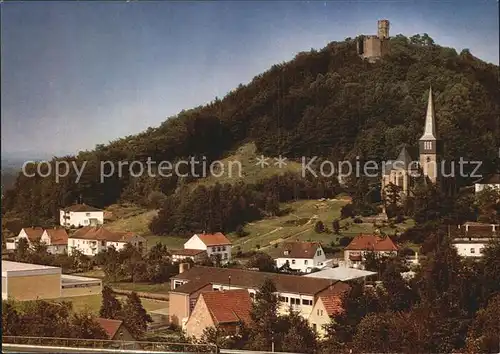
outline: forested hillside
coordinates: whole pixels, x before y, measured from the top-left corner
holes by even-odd
[[[401,143],[415,144],[422,132],[429,85],[433,87],[438,129],[445,145],[444,159],[458,159],[483,160],[483,171],[492,171],[499,165],[498,150],[500,135],[498,67],[481,61],[465,50],[459,54],[453,49],[441,47],[429,41],[422,42],[419,36],[407,38],[400,35],[391,39],[392,54],[379,63],[371,64],[357,56],[355,40],[331,43],[323,49],[300,53],[291,62],[274,65],[270,70],[257,76],[246,86],[241,85],[222,99],[217,98],[208,105],[179,113],[156,128],[103,145],[75,156],[61,157],[80,165],[87,160],[82,178],[76,184],[74,171],[58,183],[51,177],[18,177],[14,190],[6,192],[1,212],[20,218],[30,226],[51,220],[59,207],[71,204],[81,196],[85,203],[101,207],[123,200],[144,204],[152,203],[152,192],[168,196],[193,178],[132,177],[127,173],[120,177],[115,175],[100,182],[99,161],[139,160],[174,161],[192,156],[206,156],[208,161],[225,156],[245,142],[254,142],[259,152],[269,156],[284,155],[290,159],[316,155],[335,160],[360,158],[380,161],[395,158]],[[265,204],[266,197],[257,200]]]

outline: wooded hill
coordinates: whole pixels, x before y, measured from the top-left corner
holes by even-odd
[[[59,207],[73,204],[80,196],[88,204],[101,207],[123,200],[146,204],[153,191],[169,195],[192,178],[131,177],[126,173],[121,178],[115,175],[100,183],[100,161],[139,160],[167,161],[206,156],[208,161],[226,156],[244,143],[254,142],[259,152],[269,156],[285,155],[288,159],[315,155],[334,160],[360,158],[380,161],[395,158],[402,143],[415,145],[423,130],[429,85],[433,88],[438,129],[445,145],[444,158],[448,160],[463,158],[483,161],[483,171],[492,171],[499,165],[500,125],[498,66],[485,63],[464,50],[459,54],[453,49],[441,47],[419,36],[409,38],[399,35],[391,39],[391,54],[380,62],[371,64],[357,56],[355,39],[331,43],[320,51],[301,52],[290,62],[275,65],[266,72],[257,76],[247,85],[240,85],[222,99],[217,98],[208,105],[181,112],[155,128],[102,145],[96,146],[95,150],[61,158],[78,164],[87,163],[81,180],[76,184],[74,172],[56,184],[53,177],[18,177],[14,189],[7,192],[2,204],[2,213],[21,218],[26,225],[40,224],[54,217]]]

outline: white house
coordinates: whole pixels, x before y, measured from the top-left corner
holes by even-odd
[[[310,272],[314,268],[324,268],[326,261],[326,257],[323,249],[320,243],[316,242],[304,242],[297,241],[293,242],[286,242],[282,244],[278,251],[278,255],[274,257],[276,265],[279,269],[287,263],[291,269],[306,273]]]
[[[484,178],[479,181],[478,180],[475,184],[475,193],[478,193],[488,188],[493,189],[499,190],[500,192],[500,174],[496,174]]]
[[[96,226],[104,224],[104,214],[103,210],[84,204],[77,204],[60,210],[60,225],[66,227]]]
[[[42,227],[33,227],[29,228],[24,228],[19,232],[18,236],[6,240],[6,249],[11,250],[17,249],[18,242],[22,238],[26,239],[30,247],[32,246],[33,242],[40,241],[41,238],[44,231]]]
[[[86,255],[93,256],[106,249],[109,247],[113,247],[118,251],[122,249],[126,244],[130,244],[137,248],[141,252],[145,252],[147,249],[147,242],[145,238],[130,232],[117,232],[108,230],[103,227],[92,227],[88,226],[78,230],[68,238],[68,254],[72,254],[76,249]]]
[[[379,256],[386,256],[397,255],[398,248],[391,239],[391,238],[387,236],[383,237],[378,235],[367,235],[361,234],[356,236],[344,250],[344,261],[356,268],[361,266],[366,254],[372,252]]]
[[[231,253],[232,243],[221,233],[219,232],[214,234],[196,234],[191,237],[184,245],[184,250],[202,250],[207,252],[208,257],[211,257],[213,255],[220,255],[222,263],[230,262],[231,258]]]
[[[46,229],[43,233],[41,237],[41,241],[47,245],[47,252],[54,254],[63,254],[67,253],[68,239],[68,234],[64,228],[54,228],[52,229]]]
[[[486,248],[488,244],[496,239],[500,239],[500,225],[496,224],[487,224],[471,222],[469,222],[459,226],[456,231],[453,238],[452,243],[457,250],[458,254],[463,257],[474,257],[472,258],[482,257],[484,249]]]

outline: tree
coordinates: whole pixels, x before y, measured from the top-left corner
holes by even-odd
[[[16,336],[20,335],[21,325],[22,325],[20,321],[20,316],[14,305],[11,301],[2,300],[2,335],[9,336]]]
[[[275,272],[276,270],[276,265],[273,258],[267,254],[262,252],[257,252],[248,260],[247,264],[247,268],[257,268],[260,270],[258,271],[267,272]]]
[[[137,338],[141,338],[144,334],[147,329],[148,323],[152,322],[152,318],[146,311],[142,305],[141,301],[139,297],[136,292],[133,292],[127,296],[127,299],[123,307],[121,316],[128,330]]]
[[[479,212],[479,216],[478,218],[480,222],[491,223],[500,223],[500,190],[489,188],[485,188],[477,194],[477,204]]]
[[[335,219],[332,223],[332,227],[334,231],[335,234],[338,235],[340,234],[340,223],[338,219]]]
[[[102,300],[101,307],[99,313],[100,317],[110,319],[116,319],[120,318],[121,314],[122,308],[121,302],[115,297],[113,291],[108,285],[104,285],[102,291]]]
[[[84,311],[80,313],[76,313],[72,315],[71,325],[72,337],[82,339],[108,339],[107,333],[100,325],[95,319],[95,317],[88,311]]]
[[[16,251],[15,249],[14,256],[15,260],[19,262],[22,262],[27,260],[29,253],[29,244],[26,238],[20,238],[18,241]]]
[[[318,233],[323,233],[325,231],[325,227],[322,221],[320,220],[318,220],[315,224],[315,232]]]
[[[276,294],[277,290],[272,280],[266,279],[257,292],[256,291],[255,300],[252,304],[250,315],[252,320],[252,334],[251,345],[254,350],[270,350],[275,336],[278,331],[277,330],[278,314],[277,313],[279,304],[277,295]]]
[[[290,311],[289,316],[284,316],[282,322],[285,328],[283,338],[281,342],[281,351],[296,353],[313,353],[316,351],[317,347],[316,335],[306,319],[294,311]]]
[[[467,339],[467,351],[470,353],[495,353],[500,352],[500,293],[493,297],[492,297],[488,303],[487,307],[478,311],[470,328]]]

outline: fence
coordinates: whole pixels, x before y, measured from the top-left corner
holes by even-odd
[[[165,342],[131,341],[102,340],[88,339],[61,338],[51,337],[29,337],[7,336],[2,336],[2,340],[3,344],[25,345],[60,347],[99,349],[108,349],[132,351],[165,352],[200,353],[218,353],[217,346],[210,344],[171,343]]]

